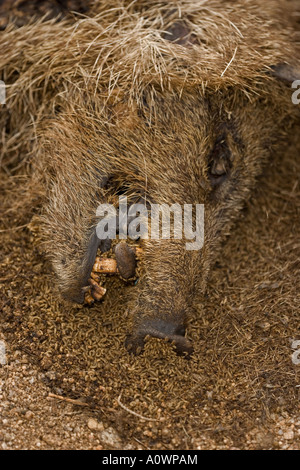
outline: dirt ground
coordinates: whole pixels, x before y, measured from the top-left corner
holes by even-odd
[[[300,449],[300,366],[292,362],[293,342],[300,339],[299,319],[300,259],[300,186],[299,127],[293,130],[294,139],[289,148],[275,156],[258,182],[257,189],[248,203],[211,274],[205,298],[195,298],[196,314],[190,319],[187,332],[194,345],[195,351],[189,360],[177,356],[171,346],[160,340],[152,338],[146,344],[145,352],[136,358],[128,353],[124,346],[125,335],[130,329],[132,319],[125,302],[133,295],[134,286],[126,286],[119,280],[107,280],[108,293],[103,303],[90,308],[70,305],[60,300],[56,290],[52,271],[34,245],[32,235],[27,228],[11,229],[12,222],[8,216],[1,221],[0,298],[0,337],[2,348],[0,372],[0,448],[5,449],[287,449]],[[1,197],[8,197],[3,189]]]

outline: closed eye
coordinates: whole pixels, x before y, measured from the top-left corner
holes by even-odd
[[[231,153],[224,135],[223,135],[217,139],[214,147],[208,159],[208,176],[213,187],[220,185],[224,181],[225,181],[230,171],[231,167]]]

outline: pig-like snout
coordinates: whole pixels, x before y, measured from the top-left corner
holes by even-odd
[[[189,355],[193,350],[192,344],[185,336],[187,319],[190,315],[192,304],[194,278],[193,267],[193,260],[198,254],[184,250],[185,246],[182,240],[162,240],[160,241],[147,241],[144,246],[145,253],[143,263],[144,274],[139,283],[139,291],[133,311],[135,325],[132,333],[126,338],[126,346],[129,351],[137,354],[143,350],[146,337],[150,336],[168,341],[174,344],[177,353]]]
[[[189,355],[193,352],[193,347],[190,341],[185,336],[185,332],[186,330],[184,324],[176,325],[172,320],[172,313],[169,318],[162,319],[156,318],[145,318],[136,330],[134,334],[127,336],[125,345],[129,351],[138,354],[143,350],[146,337],[149,336],[165,340],[174,344],[177,353]]]

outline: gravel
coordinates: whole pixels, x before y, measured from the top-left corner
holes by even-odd
[[[15,351],[12,355],[8,354],[8,363],[0,367],[0,450],[39,450],[64,449],[69,450],[144,449],[144,446],[133,440],[125,441],[112,426],[108,426],[97,416],[97,412],[86,408],[82,408],[66,401],[52,398],[50,390],[47,384],[47,373],[42,372],[27,360],[27,356],[20,351]],[[300,413],[293,417],[284,412],[281,416],[274,414],[269,417],[273,425],[268,431],[262,429],[259,425],[246,435],[246,439],[243,448],[256,449],[267,449],[272,448],[293,450],[299,448],[300,426]],[[201,439],[194,440],[193,445],[194,450],[209,449],[240,449],[234,446],[230,438],[226,438],[221,445],[204,433]],[[172,435],[172,429],[166,425],[162,432],[163,437]],[[154,423],[151,430],[144,430],[144,437],[151,437],[151,433],[156,432]],[[174,434],[171,441],[176,448],[176,436]]]
[[[65,449],[91,450],[96,449],[103,449],[103,445],[107,448],[119,448],[122,444],[117,432],[111,426],[105,429],[103,423],[92,416],[92,411],[80,408],[70,403],[49,397],[50,390],[47,384],[47,373],[43,373],[39,369],[29,362],[25,354],[20,351],[15,351],[12,355],[8,354],[8,363],[0,366],[0,449],[4,450]]]

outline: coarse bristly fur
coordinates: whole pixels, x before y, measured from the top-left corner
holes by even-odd
[[[27,176],[24,187],[17,186],[16,212],[29,214],[32,206],[38,214],[39,238],[45,253],[52,262],[63,296],[75,301],[82,301],[84,287],[88,279],[97,247],[93,231],[97,223],[96,209],[101,202],[114,202],[119,193],[127,194],[130,202],[140,198],[153,203],[205,204],[205,244],[201,251],[185,251],[185,240],[140,240],[144,251],[142,263],[143,275],[138,284],[133,309],[135,328],[126,345],[136,352],[142,348],[146,334],[174,340],[179,352],[192,350],[190,344],[183,336],[195,289],[204,290],[209,270],[244,202],[251,192],[265,162],[272,157],[274,146],[283,141],[288,129],[299,117],[299,108],[292,103],[290,86],[275,76],[277,66],[296,79],[299,60],[294,4],[287,0],[241,0],[137,1],[117,1],[110,9],[105,1],[94,1],[85,17],[79,14],[57,20],[33,19],[19,28],[12,21],[1,33],[0,67],[1,79],[6,83],[7,101],[0,111],[1,143],[0,155],[3,171],[11,175],[12,191],[22,164]],[[221,163],[225,174],[215,174],[215,168]]]

